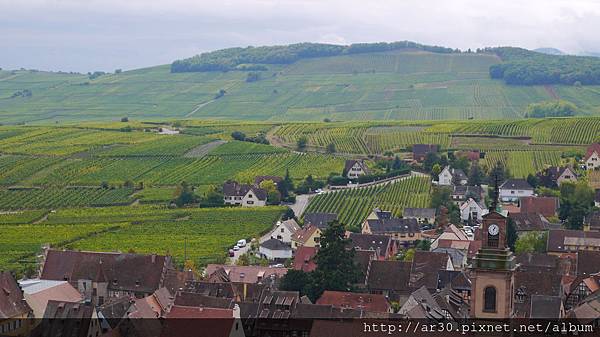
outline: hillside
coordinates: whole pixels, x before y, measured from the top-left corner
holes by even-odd
[[[124,116],[145,120],[180,119],[221,119],[281,121],[364,120],[421,119],[419,120],[521,118],[530,103],[559,98],[576,103],[582,115],[600,115],[600,86],[547,85],[507,86],[502,79],[490,79],[490,67],[501,62],[496,55],[484,53],[437,53],[412,49],[381,52],[360,53],[302,59],[289,64],[271,64],[263,71],[196,72],[172,73],[168,65],[98,76],[79,74],[53,73],[24,70],[12,71],[0,71],[0,114],[2,123],[73,121],[84,120],[117,120]]]

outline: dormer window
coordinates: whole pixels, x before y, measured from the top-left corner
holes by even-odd
[[[117,285],[118,281],[117,283],[117,279],[113,279],[113,283],[112,281],[113,285]]]

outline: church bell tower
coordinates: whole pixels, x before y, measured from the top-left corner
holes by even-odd
[[[489,213],[483,216],[480,234],[482,242],[481,248],[471,262],[470,269],[471,290],[470,313],[471,318],[492,319],[509,318],[513,316],[514,272],[516,268],[515,257],[508,247],[507,242],[507,232],[508,222],[506,217],[496,211],[497,203],[498,188],[496,186],[496,196]]]

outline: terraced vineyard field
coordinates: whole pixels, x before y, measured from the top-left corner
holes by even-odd
[[[131,195],[134,189],[122,188],[113,189],[93,188],[60,188],[38,189],[34,189],[0,190],[0,210],[31,209],[45,209],[76,206],[100,206],[123,205],[133,202]]]
[[[184,246],[187,241],[188,257],[198,265],[223,259],[228,248],[241,238],[257,237],[272,227],[285,209],[281,207],[264,207],[259,209],[237,208],[185,209],[169,209],[165,207],[147,206],[63,209],[48,215],[47,219],[35,224],[31,224],[39,214],[27,213],[0,214],[0,220],[9,219],[11,224],[3,223],[0,239],[0,269],[8,269],[22,271],[33,268],[42,246],[48,244],[56,248],[82,249],[100,251],[113,251],[166,254],[173,255],[177,263],[182,264],[184,256]]]
[[[358,229],[364,220],[372,210],[376,207],[386,210],[392,211],[394,215],[401,216],[402,210],[406,207],[428,207],[430,200],[430,177],[410,177],[391,184],[371,186],[367,187],[336,191],[315,196],[311,201],[305,212],[305,213],[316,212],[328,212],[338,214],[339,220],[351,229]]]

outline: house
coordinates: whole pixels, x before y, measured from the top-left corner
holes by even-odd
[[[171,256],[113,253],[48,250],[44,252],[40,280],[52,280],[67,281],[81,293],[85,299],[91,299],[100,306],[110,298],[116,298],[125,296],[141,298],[149,295],[165,285],[168,273],[174,269]]]
[[[267,201],[267,191],[254,185],[240,184],[234,181],[228,181],[223,184],[224,203],[227,205],[234,205],[248,207],[265,206]]]
[[[583,159],[583,161],[585,165],[588,170],[595,170],[599,168],[600,168],[600,143],[594,143],[587,148],[586,154]]]
[[[531,298],[531,306],[530,317],[533,319],[555,319],[555,320],[563,318],[565,314],[565,309],[562,300],[560,296],[534,295]]]
[[[467,184],[468,179],[466,175],[462,169],[458,169],[452,168],[449,166],[445,166],[438,176],[438,184],[442,186],[465,185]]]
[[[534,231],[546,231],[550,229],[551,225],[549,221],[541,214],[537,213],[510,213],[509,218],[513,220],[517,233],[520,234],[527,232]]]
[[[412,262],[387,260],[386,261],[372,260],[370,265],[366,279],[366,288],[372,293],[377,294],[381,294],[393,301],[404,302],[410,293],[409,288],[410,274]]]
[[[421,234],[419,226],[416,219],[393,218],[373,219],[369,219],[365,220],[362,226],[362,234],[373,234],[390,236],[392,238],[398,241],[402,244],[407,245],[414,243],[414,241],[421,239]]]
[[[471,292],[471,281],[466,271],[460,270],[439,270],[437,276],[437,289],[440,290],[446,288],[451,289],[459,293],[464,300],[468,302],[470,300]]]
[[[42,337],[58,336],[67,337],[94,336],[98,336],[102,332],[96,308],[88,301],[82,303],[78,302],[67,302],[50,300],[47,305],[43,318],[40,325],[42,333]]]
[[[311,224],[307,225],[305,223],[305,226],[299,230],[294,233],[291,238],[292,249],[297,249],[304,246],[309,247],[320,247],[320,239],[322,231],[317,227]]]
[[[438,253],[442,253],[446,254],[450,257],[453,267],[460,269],[466,267],[467,263],[467,251],[466,249],[450,247],[445,247],[445,245],[439,245],[439,246],[431,250],[431,252]]]
[[[564,286],[565,306],[568,310],[578,305],[583,300],[590,295],[600,290],[600,273],[589,275],[585,275],[577,276],[573,281],[569,283]]]
[[[349,237],[351,248],[358,250],[366,250],[373,251],[377,254],[377,259],[381,260],[385,260],[390,258],[394,256],[398,253],[398,249],[397,242],[388,236],[382,235],[361,234],[357,233],[350,233]]]
[[[297,222],[293,219],[286,220],[277,222],[275,227],[270,233],[265,236],[279,240],[285,243],[291,243],[291,238],[294,233],[301,229]]]
[[[567,313],[567,318],[574,319],[579,322],[584,323],[591,323],[600,320],[600,292],[597,292],[587,297],[582,301],[574,308]]]
[[[22,292],[14,278],[10,272],[0,271],[0,335],[27,335],[31,327],[31,322],[30,318],[32,310],[25,300]]]
[[[370,170],[368,168],[366,164],[363,160],[346,160],[343,175],[349,179],[354,180],[361,176],[370,174]]]
[[[412,146],[413,160],[420,162],[424,161],[428,153],[437,153],[438,151],[438,145],[432,144],[415,144]]]
[[[318,247],[311,247],[303,246],[298,248],[295,252],[292,267],[295,270],[300,270],[305,272],[309,272],[314,270],[317,266],[313,259],[318,251]]]
[[[332,213],[313,212],[315,213],[304,213],[304,225],[311,225],[315,226],[321,230],[327,229],[330,223],[338,219],[338,214]]]
[[[560,187],[561,184],[565,182],[577,182],[578,177],[573,168],[569,167],[559,167],[553,166],[545,169],[540,173],[536,174],[537,178],[543,186],[550,187]]]
[[[260,244],[259,251],[260,255],[270,260],[281,259],[290,259],[293,255],[291,245],[290,243],[285,243],[277,239],[272,238]]]
[[[417,250],[414,255],[411,266],[410,281],[409,283],[411,288],[417,288],[424,286],[434,291],[437,289],[437,279],[438,271],[443,270],[455,270],[450,256],[446,253],[441,252],[419,251]]]
[[[472,198],[476,200],[483,200],[485,195],[484,189],[480,186],[464,186],[460,185],[458,186],[453,186],[451,194],[451,198],[454,202],[458,204]]]
[[[404,315],[410,319],[432,319],[438,321],[446,320],[446,316],[442,311],[439,305],[430,292],[424,285],[411,293],[407,300],[398,311],[399,314]]]
[[[336,291],[330,291],[326,290],[317,301],[316,304],[321,305],[331,305],[338,308],[363,310],[371,312],[391,312],[391,308],[386,298],[380,294],[355,293]]]
[[[208,264],[204,272],[209,281],[216,280],[215,276],[219,276],[220,280],[226,282],[234,282],[250,284],[262,283],[267,280],[272,279],[277,279],[283,277],[289,269],[281,267],[244,266],[212,264]]]
[[[431,244],[430,249],[436,249],[437,247],[450,248],[454,248],[464,250],[468,249],[470,239],[467,235],[463,229],[457,227],[453,224],[448,225],[442,233],[433,240]]]
[[[523,270],[517,270],[514,275],[514,286],[513,293],[514,313],[517,318],[531,318],[532,310],[532,300],[534,296],[560,296],[562,274],[558,273],[556,267],[553,268],[530,268]]]
[[[559,198],[555,197],[545,197],[529,196],[519,198],[519,203],[520,205],[519,212],[524,213],[535,213],[543,215],[545,217],[554,217],[558,215],[558,210],[560,206]]]
[[[533,188],[526,180],[522,179],[507,179],[499,188],[499,196],[501,200],[505,202],[509,202],[518,201],[522,197],[533,196],[534,192]]]
[[[485,214],[489,213],[489,210],[485,206],[482,201],[478,202],[473,199],[474,198],[470,198],[460,205],[460,209],[461,219],[463,222],[467,222],[471,221],[476,222],[480,222]]]
[[[547,250],[548,254],[559,255],[565,253],[583,251],[589,250],[594,251],[600,250],[600,232],[575,230],[552,229],[548,231]]]
[[[32,310],[33,316],[35,319],[42,319],[48,303],[50,300],[65,302],[82,302],[84,299],[80,292],[72,286],[69,282],[65,281],[31,279],[27,280],[19,281],[19,285],[23,291],[23,297]]]
[[[584,231],[591,231],[600,232],[600,211],[594,211],[584,217]]]
[[[433,208],[405,208],[403,211],[403,218],[412,219],[416,219],[419,223],[426,224],[431,224],[435,223],[436,215],[436,210]]]

